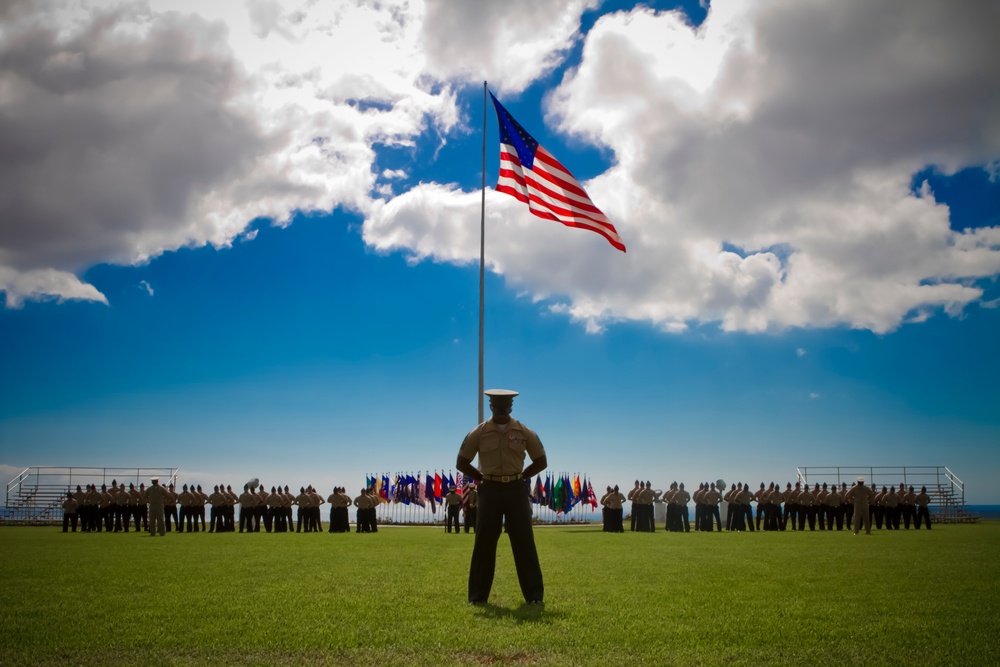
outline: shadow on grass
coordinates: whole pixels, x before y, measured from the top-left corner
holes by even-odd
[[[518,623],[533,623],[550,624],[555,621],[566,617],[566,612],[548,610],[542,605],[529,605],[525,603],[513,609],[489,603],[481,606],[475,607],[478,616],[482,618],[495,619],[508,619]]]
[[[568,533],[586,533],[593,534],[605,532],[597,528],[568,528],[570,529],[565,529],[561,532]]]

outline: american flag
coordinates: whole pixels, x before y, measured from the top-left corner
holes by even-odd
[[[500,141],[500,169],[496,190],[510,195],[527,204],[531,213],[538,217],[559,222],[567,226],[590,230],[602,235],[616,248],[625,253],[626,249],[615,228],[595,205],[574,176],[517,123],[495,97],[490,93],[498,118]]]

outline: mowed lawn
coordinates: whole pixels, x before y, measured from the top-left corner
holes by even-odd
[[[489,606],[466,605],[466,580],[473,535],[446,535],[441,528],[384,527],[376,534],[168,534],[164,539],[138,534],[64,534],[54,528],[0,528],[0,579],[5,597],[0,609],[0,665],[478,665],[482,664],[597,665],[996,665],[1000,657],[1000,523],[988,523],[855,536],[848,532],[669,534],[603,534],[598,526],[548,527],[535,530],[547,590],[544,608],[523,606],[506,536],[501,538],[496,581]]]

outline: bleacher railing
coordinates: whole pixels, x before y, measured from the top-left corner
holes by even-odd
[[[897,486],[901,481],[906,487],[913,486],[918,489],[925,485],[932,497],[936,496],[936,504],[965,506],[965,484],[947,466],[803,466],[797,468],[797,481],[804,483],[847,483],[849,487],[859,476],[863,476],[869,486]]]
[[[112,480],[122,484],[134,483],[137,487],[142,483],[149,484],[151,476],[158,476],[163,484],[175,483],[178,472],[176,467],[144,467],[122,468],[32,466],[24,470],[7,483],[4,518],[11,519],[49,521],[60,511],[67,491],[74,491],[77,485],[84,487],[93,483],[99,488],[103,485],[111,485]]]

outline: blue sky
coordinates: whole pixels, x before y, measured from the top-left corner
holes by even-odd
[[[587,473],[597,488],[641,477],[664,489],[672,480],[794,481],[796,466],[946,465],[967,483],[970,503],[1000,503],[999,310],[1000,237],[999,118],[983,106],[982,90],[996,90],[992,40],[969,29],[988,24],[970,7],[929,17],[905,3],[898,9],[914,50],[852,72],[851,54],[881,48],[878,17],[861,2],[809,12],[775,2],[750,11],[728,2],[667,13],[674,5],[568,3],[557,13],[525,3],[526,16],[499,23],[490,4],[471,3],[446,25],[435,2],[389,31],[411,68],[388,46],[357,45],[373,64],[332,63],[315,41],[326,18],[290,4],[228,3],[213,16],[197,16],[193,4],[163,2],[147,14],[125,3],[115,9],[120,31],[97,38],[86,30],[100,12],[26,9],[0,33],[0,53],[16,54],[30,26],[58,24],[71,37],[52,35],[48,70],[1,59],[0,80],[17,82],[0,133],[25,138],[17,179],[0,186],[0,281],[8,305],[0,311],[0,469],[9,477],[28,465],[177,466],[186,481],[358,487],[365,473],[451,470],[462,436],[476,424],[479,198],[483,78],[514,117],[583,181],[629,247],[623,255],[597,235],[533,218],[514,199],[487,196],[486,385],[518,389],[514,415],[539,432],[553,471]],[[963,45],[927,74],[918,43],[950,43],[960,34]],[[100,58],[135,63],[133,75],[113,85],[95,75]],[[486,125],[488,185],[495,184],[499,159],[493,109]],[[176,57],[177,77],[165,95],[151,55]],[[156,38],[179,29],[191,43],[165,56]],[[356,25],[382,26],[385,18],[357,9]],[[830,36],[823,11],[839,14],[843,33]],[[109,105],[74,106],[89,94]],[[471,55],[460,64],[450,54],[463,46]]]

